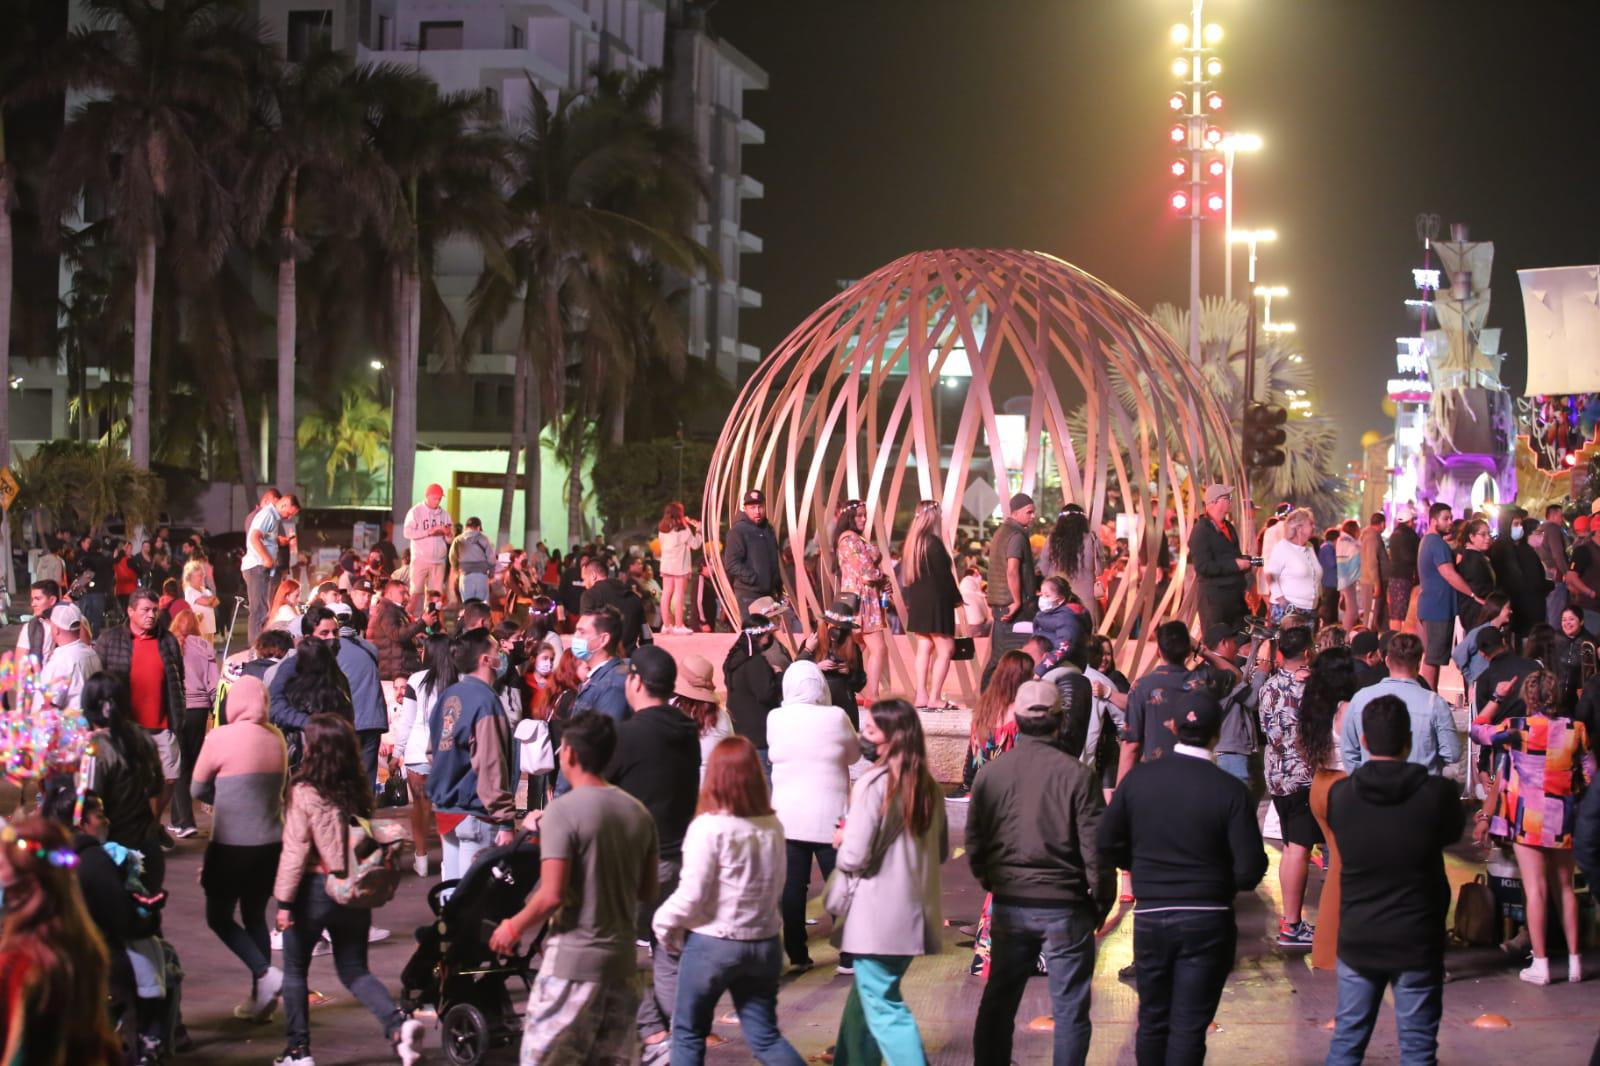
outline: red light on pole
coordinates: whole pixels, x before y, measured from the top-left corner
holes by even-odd
[[[1225,200],[1223,194],[1215,192],[1211,192],[1205,198],[1204,203],[1207,211],[1213,213],[1220,213],[1223,209],[1225,205]]]
[[[1206,108],[1210,111],[1220,111],[1224,105],[1224,99],[1220,93],[1214,91],[1207,94],[1205,101]]]
[[[1188,132],[1186,124],[1182,123],[1176,123],[1169,130],[1169,140],[1175,144],[1182,144],[1186,142],[1188,137]]]
[[[1212,126],[1206,128],[1203,136],[1204,142],[1214,148],[1220,144],[1224,137],[1224,132],[1217,127]]]
[[[1177,178],[1184,178],[1188,176],[1189,169],[1187,161],[1180,159],[1173,161],[1170,165],[1170,173]]]
[[[1212,159],[1207,164],[1207,173],[1214,178],[1220,178],[1224,176],[1226,168],[1224,160],[1219,159]]]
[[[1189,196],[1186,192],[1180,191],[1172,193],[1169,199],[1169,203],[1175,212],[1183,213],[1188,211],[1190,204]]]
[[[1181,92],[1174,92],[1169,98],[1169,105],[1171,109],[1176,112],[1181,112],[1185,110],[1189,102],[1188,96]]]

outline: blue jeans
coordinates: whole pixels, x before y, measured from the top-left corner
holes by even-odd
[[[1244,754],[1216,752],[1216,765],[1248,786],[1250,785],[1250,779],[1249,756]]]
[[[1197,1066],[1204,1061],[1206,1030],[1213,1018],[1234,959],[1237,932],[1232,910],[1134,912],[1134,963],[1139,1000],[1136,1060],[1139,1066]]]
[[[1046,960],[1054,1023],[1053,1066],[1085,1063],[1091,1040],[1090,996],[1096,951],[1095,933],[1098,923],[1092,907],[1029,907],[993,902],[991,971],[980,1002],[972,1039],[975,1066],[1007,1066],[1011,1062],[1015,1017],[1029,977],[1033,975],[1041,949]]]
[[[689,932],[678,963],[678,985],[671,1026],[671,1066],[699,1066],[704,1060],[706,1038],[712,1027],[716,1005],[724,991],[730,991],[744,1036],[758,1062],[771,1066],[802,1066],[803,1060],[777,1029],[776,1006],[783,953],[777,936],[755,941],[740,941],[707,936]]]
[[[845,1006],[836,1040],[834,1066],[878,1066],[886,1061],[889,1066],[926,1066],[926,1059],[916,1022],[901,994],[900,983],[914,956],[856,955],[853,960],[854,978]]]
[[[1325,1062],[1327,1066],[1343,1066],[1361,1063],[1374,1029],[1386,986],[1392,985],[1401,1063],[1405,1066],[1430,1066],[1437,1062],[1437,1033],[1442,1014],[1443,968],[1387,972],[1359,971],[1350,967],[1341,959],[1337,963],[1338,993],[1335,1030]]]
[[[326,895],[324,875],[316,874],[303,880],[293,908],[293,924],[284,932],[282,996],[289,1047],[310,1047],[307,974],[313,950],[325,928],[330,934],[335,970],[341,982],[383,1026],[386,1037],[392,1038],[406,1020],[383,984],[368,968],[368,932],[372,922],[373,910],[341,906]]]

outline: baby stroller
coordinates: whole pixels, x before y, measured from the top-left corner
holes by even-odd
[[[522,833],[511,845],[485,849],[462,878],[433,886],[427,899],[436,920],[414,932],[418,947],[402,971],[402,1007],[410,1012],[431,1004],[440,1018],[443,1045],[448,1061],[456,1066],[475,1066],[493,1046],[508,1043],[519,1029],[507,981],[520,979],[525,993],[531,988],[531,963],[543,934],[536,938],[526,955],[500,958],[487,945],[498,924],[520,910],[538,881],[541,854],[536,840]]]

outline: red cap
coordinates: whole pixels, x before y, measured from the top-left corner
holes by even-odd
[[[1591,527],[1591,519],[1589,515],[1581,515],[1575,518],[1573,525],[1574,531],[1579,534],[1588,533]]]
[[[435,494],[444,495],[444,490],[442,486],[436,483],[428,485],[424,495],[428,495]]]

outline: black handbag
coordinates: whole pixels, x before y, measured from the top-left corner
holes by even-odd
[[[954,647],[952,655],[952,661],[970,661],[975,659],[975,640],[971,637],[957,637],[954,641]]]
[[[377,800],[377,806],[382,808],[409,806],[411,800],[408,786],[401,771],[397,768],[389,773]]]

